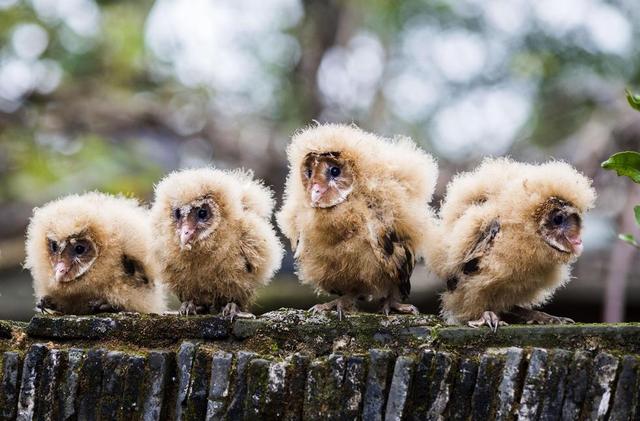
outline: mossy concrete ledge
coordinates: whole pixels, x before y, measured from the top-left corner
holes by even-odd
[[[254,319],[230,320],[216,316],[181,317],[174,315],[107,314],[90,317],[36,315],[28,325],[14,322],[0,322],[0,419],[219,420],[296,419],[428,419],[550,419],[632,419],[639,416],[638,402],[640,391],[640,324],[537,326],[508,326],[493,334],[489,330],[444,326],[438,318],[430,315],[386,317],[372,314],[353,314],[340,321],[334,315],[313,315],[303,311],[282,309]]]

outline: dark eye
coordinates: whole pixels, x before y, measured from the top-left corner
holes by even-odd
[[[52,241],[51,239],[50,244],[50,248],[51,252],[56,253],[58,250],[59,249],[58,244],[56,241]]]
[[[180,209],[175,209],[174,212],[174,216],[176,220],[179,220],[181,217],[181,213]]]
[[[565,222],[565,218],[563,214],[557,214],[553,217],[552,222],[556,225],[561,225]]]
[[[200,208],[197,213],[198,218],[201,220],[203,220],[207,218],[208,217],[208,213],[207,209],[203,208]]]
[[[341,169],[338,167],[331,167],[330,169],[330,173],[333,178],[338,177],[341,173]]]
[[[312,170],[311,169],[307,169],[305,172],[305,173],[307,177],[307,178],[311,178],[312,174]]]
[[[86,251],[86,247],[85,246],[81,244],[76,244],[74,248],[74,252],[78,255],[82,255]]]

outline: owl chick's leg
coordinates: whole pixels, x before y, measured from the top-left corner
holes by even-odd
[[[467,322],[470,327],[478,328],[484,325],[488,326],[495,334],[499,326],[505,326],[508,324],[500,319],[497,314],[492,311],[485,311],[480,319]]]
[[[192,300],[189,300],[182,302],[179,312],[180,315],[187,315],[185,316],[192,315],[205,314],[209,312],[209,305],[197,304]]]
[[[336,299],[326,303],[313,306],[310,310],[313,314],[329,311],[334,309],[337,311],[338,319],[341,321],[345,312],[352,311],[356,309],[355,302],[355,297],[348,295],[343,295]]]
[[[229,317],[232,321],[236,318],[256,318],[252,313],[242,311],[240,307],[234,302],[230,302],[222,309],[222,317]]]
[[[515,306],[509,313],[514,315],[522,320],[528,324],[568,324],[575,323],[575,321],[569,318],[554,316],[541,311],[529,309],[524,308],[519,306]]]
[[[39,311],[44,314],[59,313],[59,310],[57,305],[54,301],[50,296],[46,295],[41,298],[36,305],[36,311]]]
[[[414,305],[403,303],[399,300],[391,296],[382,299],[382,304],[380,312],[388,316],[391,312],[395,312],[403,314],[409,314],[418,315],[419,311]]]
[[[106,300],[102,299],[98,299],[96,300],[91,300],[88,304],[90,313],[96,314],[99,313],[114,313],[119,312],[122,310],[120,307],[110,304]]]

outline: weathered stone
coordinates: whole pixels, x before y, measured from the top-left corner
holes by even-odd
[[[76,402],[78,389],[80,381],[80,371],[86,356],[84,350],[72,348],[67,353],[66,363],[66,368],[62,377],[62,381],[58,393],[59,407],[60,405],[59,415],[59,419],[64,420],[75,418],[77,417],[76,410]]]
[[[288,356],[285,366],[285,396],[284,401],[285,405],[283,419],[288,420],[297,420],[302,419],[303,412],[304,394],[308,368],[310,359],[308,356],[298,353]]]
[[[254,336],[261,328],[265,328],[267,324],[266,320],[257,319],[239,318],[235,320],[232,329],[232,335],[238,339],[245,339]]]
[[[425,419],[433,399],[430,393],[433,379],[433,361],[436,354],[433,350],[428,349],[423,351],[417,363],[413,380],[413,386],[410,399],[411,409],[409,414],[411,419]]]
[[[591,359],[588,353],[584,351],[576,351],[573,356],[573,359],[570,365],[562,411],[562,420],[579,420],[582,405],[585,400],[590,377]]]
[[[507,420],[512,418],[512,412],[517,398],[517,394],[520,389],[520,382],[522,366],[524,356],[523,349],[512,347],[505,350],[505,361],[503,371],[502,379],[498,388],[498,404],[496,412],[496,420]]]
[[[93,420],[97,419],[100,399],[101,395],[101,390],[103,375],[103,358],[106,352],[104,349],[90,349],[87,354],[81,369],[79,378],[80,382],[78,391],[79,395],[78,418],[85,420]]]
[[[115,338],[123,340],[134,341],[139,344],[152,344],[162,341],[176,341],[186,338],[191,338],[213,340],[224,339],[229,336],[231,328],[230,320],[221,316],[207,315],[184,317],[176,315],[155,315],[132,313],[120,313],[107,316],[65,316],[35,315],[28,324],[27,332],[31,337],[57,339],[96,339]]]
[[[553,349],[550,354],[547,365],[547,373],[541,407],[539,413],[539,419],[542,421],[553,421],[561,418],[562,412],[562,406],[564,399],[568,373],[572,355],[569,351],[558,349]]]
[[[230,375],[233,359],[233,354],[221,351],[214,354],[212,360],[209,394],[208,399],[206,419],[209,421],[214,421],[221,420],[229,397],[230,379]]]
[[[13,327],[14,327],[11,322],[5,321],[0,321],[0,338],[9,339],[12,337]]]
[[[265,402],[265,411],[266,419],[281,419],[284,413],[285,407],[284,399],[286,386],[285,382],[286,376],[286,364],[283,362],[271,362],[268,368],[268,375],[267,392]]]
[[[126,367],[126,372],[124,376],[124,388],[122,396],[121,415],[122,419],[127,420],[140,419],[142,407],[142,392],[144,389],[144,378],[146,361],[144,357],[136,355],[126,357],[125,363]]]
[[[482,355],[479,366],[475,388],[472,396],[471,419],[483,420],[493,419],[495,414],[496,406],[496,399],[498,392],[498,387],[501,382],[503,362],[500,356],[492,352],[488,352]]]
[[[377,421],[382,419],[386,405],[386,399],[390,375],[392,371],[393,355],[390,351],[384,350],[372,349],[369,353],[369,364],[363,406],[363,419]]]
[[[187,400],[191,378],[191,372],[195,354],[196,346],[193,342],[183,342],[181,345],[176,357],[177,375],[177,391],[174,412],[175,421],[183,420],[188,404]]]
[[[48,348],[42,344],[36,344],[31,346],[25,357],[23,367],[16,420],[31,420],[34,415],[36,391],[40,380],[43,362],[48,352]]]
[[[143,415],[142,417],[144,421],[159,421],[162,417],[162,411],[164,400],[165,390],[169,375],[169,353],[161,351],[151,351],[148,356],[148,361],[146,377],[147,378],[146,387],[146,391],[143,398],[142,411]]]
[[[124,381],[124,373],[126,368],[123,363],[124,359],[124,353],[117,351],[106,352],[103,364],[104,375],[102,380],[100,404],[100,411],[99,413],[100,419],[116,419],[118,415],[118,410],[121,404],[122,392]]]
[[[231,420],[240,420],[244,418],[244,406],[247,387],[246,380],[246,373],[248,365],[252,359],[257,357],[256,353],[240,351],[236,356],[236,369],[233,392],[233,398],[228,408],[224,418]]]
[[[34,419],[53,419],[60,412],[57,392],[61,375],[61,368],[64,358],[64,353],[58,349],[51,349],[47,355],[43,363],[42,376],[36,403]]]
[[[397,420],[401,419],[406,415],[405,410],[408,396],[409,396],[411,385],[416,363],[412,357],[408,356],[399,356],[396,360],[390,388],[389,391],[385,413],[385,420]]]
[[[21,379],[21,372],[20,355],[16,352],[5,352],[2,356],[2,381],[0,384],[0,419],[5,419],[10,420],[15,419],[16,415],[19,392],[18,379]]]
[[[520,407],[518,411],[518,418],[525,420],[536,419],[543,392],[544,383],[546,375],[546,369],[548,353],[543,349],[536,348],[531,353],[526,375],[523,386],[520,402]]]
[[[313,361],[309,367],[304,407],[304,419],[335,419],[339,418],[342,411],[342,401],[338,396],[342,397],[342,385],[344,380],[345,370],[345,356],[341,354],[332,354],[327,358]]]
[[[31,320],[28,326],[27,332],[29,336],[36,338],[59,339],[99,339],[109,336],[116,329],[117,325],[116,320],[110,317],[70,316],[59,316],[35,315]]]
[[[195,355],[191,373],[187,399],[188,404],[187,406],[188,410],[184,418],[187,420],[201,420],[205,418],[207,407],[207,400],[210,372],[210,368],[209,363],[211,358],[210,354],[198,348]]]
[[[598,354],[594,360],[593,365],[592,379],[588,388],[586,397],[585,406],[583,414],[591,420],[602,420],[606,418],[610,408],[611,398],[618,365],[618,359],[611,355],[603,352]]]
[[[471,411],[471,406],[478,370],[478,363],[472,359],[465,358],[460,361],[457,375],[454,380],[452,391],[452,395],[456,399],[450,403],[446,419],[455,420],[467,420]]]
[[[269,372],[270,362],[264,359],[256,358],[249,363],[247,370],[247,389],[244,416],[246,420],[261,419],[265,419],[267,414],[266,403],[266,399],[269,377]]]
[[[610,421],[620,421],[633,419],[633,417],[640,414],[640,410],[637,409],[638,377],[638,372],[640,365],[637,357],[628,355],[622,358],[620,375],[615,390],[615,394],[610,416]]]
[[[342,396],[342,411],[340,419],[347,420],[357,419],[362,411],[362,405],[365,386],[366,363],[364,357],[355,355],[347,357],[344,379],[341,396]]]

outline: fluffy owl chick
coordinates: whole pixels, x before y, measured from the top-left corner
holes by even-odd
[[[245,311],[252,302],[257,287],[267,284],[276,270],[280,267],[283,249],[269,221],[273,208],[272,192],[253,178],[251,173],[240,171],[231,172],[209,168],[202,168],[175,172],[165,177],[156,187],[152,215],[154,234],[153,249],[165,282],[182,302],[180,314],[216,313],[220,311],[226,316],[252,316]]]
[[[290,169],[286,185],[284,204],[277,217],[280,228],[290,240],[302,282],[313,285],[318,290],[340,296],[333,301],[313,307],[313,311],[337,310],[340,318],[344,312],[355,308],[355,299],[380,299],[382,312],[396,311],[406,313],[417,313],[415,306],[401,303],[410,294],[410,279],[416,260],[416,254],[430,235],[434,217],[428,206],[434,190],[437,176],[437,166],[432,157],[421,150],[408,138],[389,140],[365,132],[354,126],[328,124],[312,126],[295,134],[287,151]]]
[[[450,183],[441,211],[444,253],[432,261],[434,270],[447,281],[447,291],[442,295],[443,317],[450,323],[468,322],[471,326],[487,325],[495,331],[505,315],[530,323],[564,323],[572,320],[553,316],[531,309],[545,302],[557,288],[569,280],[570,266],[582,252],[581,230],[583,214],[593,207],[596,195],[589,179],[564,162],[550,162],[540,165],[521,164],[505,159],[493,160],[487,160],[475,171],[458,176]]]
[[[111,311],[134,311],[148,313],[161,313],[165,307],[164,287],[157,281],[157,272],[150,258],[150,230],[148,210],[141,208],[136,200],[99,193],[67,196],[35,209],[28,228],[26,244],[26,268],[30,269],[33,278],[37,307],[43,311],[51,310],[71,314],[86,314]]]

